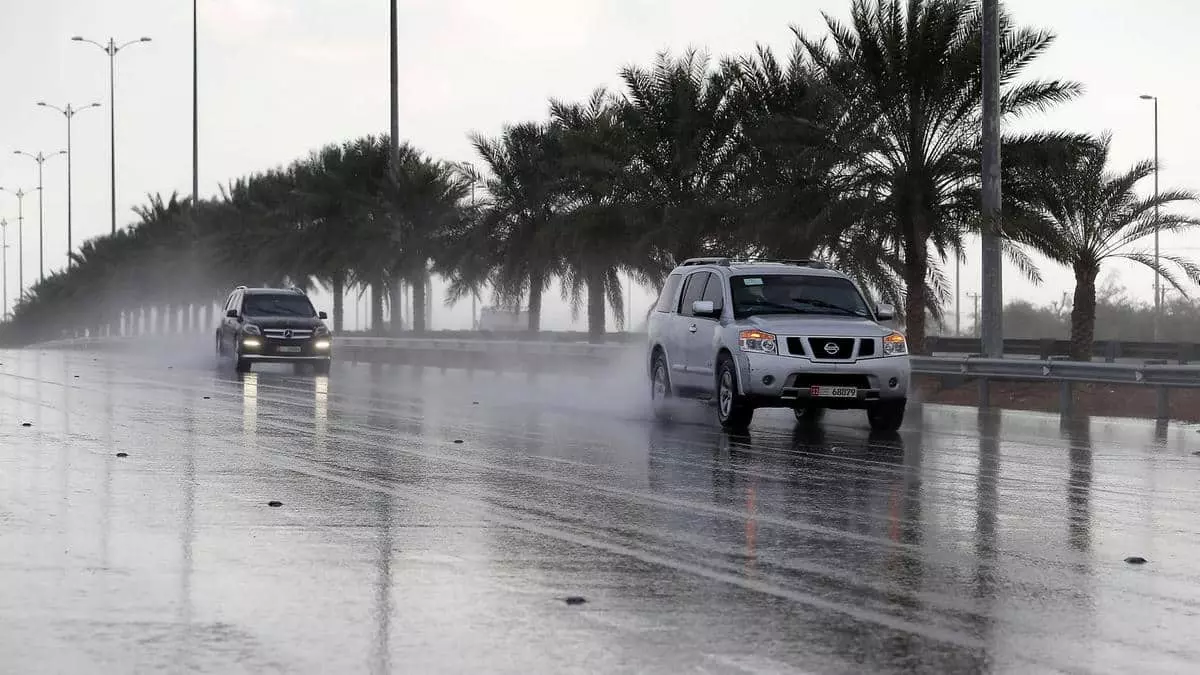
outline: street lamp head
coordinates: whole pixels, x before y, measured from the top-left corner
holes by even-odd
[[[141,39],[140,37],[140,42],[151,42],[153,38],[147,37],[142,37]]]
[[[1151,95],[1143,94],[1144,95],[1140,95],[1140,98],[1144,100],[1152,100],[1156,98],[1156,97]]]
[[[37,104],[38,106],[42,107],[46,107],[49,105],[44,101],[38,101]]]
[[[74,36],[70,39],[73,41],[82,41],[85,39],[81,36]]]

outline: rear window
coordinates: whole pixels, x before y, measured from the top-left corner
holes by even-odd
[[[671,274],[667,279],[665,283],[655,306],[655,310],[659,312],[670,312],[675,305],[675,299],[679,289],[682,279],[682,274]]]
[[[316,315],[316,311],[307,297],[297,294],[248,294],[244,297],[243,306],[243,314],[247,316],[273,316],[312,317]]]

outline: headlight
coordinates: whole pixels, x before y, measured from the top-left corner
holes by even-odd
[[[755,330],[746,330],[740,332],[739,341],[740,347],[743,352],[752,352],[770,354],[777,354],[777,343],[775,335],[766,332]]]
[[[261,346],[261,341],[256,338],[247,338],[242,341],[242,346],[249,348],[257,348]]]
[[[245,335],[254,335],[256,336],[261,335],[261,330],[257,325],[251,324],[245,324],[242,328],[242,333]]]
[[[883,356],[891,356],[904,355],[908,353],[906,340],[904,336],[898,333],[892,333],[883,338]]]
[[[314,342],[314,348],[318,350],[326,350],[330,348],[330,341],[327,339],[321,339]]]

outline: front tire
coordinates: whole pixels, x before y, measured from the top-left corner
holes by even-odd
[[[730,431],[743,432],[747,430],[753,420],[754,408],[745,397],[738,393],[738,380],[735,366],[731,357],[727,355],[722,355],[719,360],[716,376],[716,395],[718,420],[723,428]]]
[[[235,369],[237,373],[246,373],[250,372],[252,366],[250,361],[239,356],[236,359]]]
[[[666,360],[660,351],[653,359],[651,369],[651,400],[654,414],[657,420],[663,421],[669,419],[669,405],[672,394],[669,372]]]
[[[313,370],[316,375],[327,375],[330,373],[331,365],[331,361],[325,360],[327,361],[318,361],[313,364]]]
[[[867,410],[868,421],[873,432],[896,432],[901,426],[905,415],[906,399],[896,401],[885,401],[877,403]]]
[[[797,423],[801,425],[810,426],[819,424],[825,418],[826,409],[818,406],[802,406],[794,409],[794,413]]]

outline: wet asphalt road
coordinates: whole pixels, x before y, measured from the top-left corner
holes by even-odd
[[[788,413],[761,414],[748,438],[724,435],[702,407],[683,410],[674,424],[653,424],[645,412],[638,365],[602,377],[527,375],[342,364],[327,379],[271,367],[241,377],[196,358],[30,351],[0,353],[0,673],[194,672],[209,673],[601,673],[1198,672],[1200,656],[1200,436],[1195,429],[1102,419],[1061,424],[1054,415],[982,415],[970,409],[918,405],[900,435],[871,437],[860,414],[833,414],[819,430],[796,429]]]

